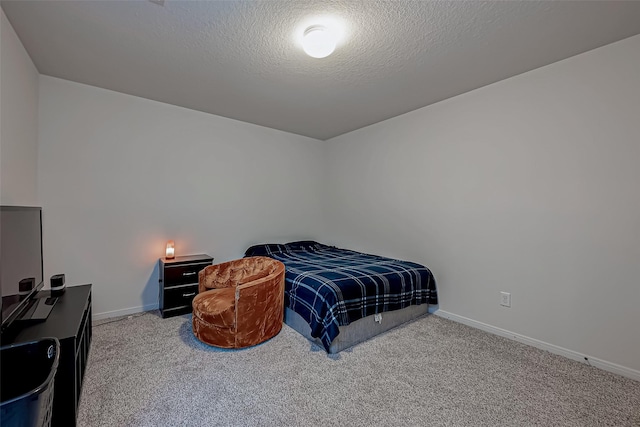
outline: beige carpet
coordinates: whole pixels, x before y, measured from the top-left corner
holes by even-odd
[[[244,350],[219,350],[202,344],[192,336],[189,315],[167,319],[160,319],[156,311],[135,318],[96,325],[78,416],[78,426],[448,426],[640,426],[640,383],[537,349],[431,315],[395,329],[335,356],[329,356],[287,326],[273,339],[259,346]]]

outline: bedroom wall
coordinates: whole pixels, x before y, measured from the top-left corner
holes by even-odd
[[[33,206],[38,205],[37,190],[37,158],[38,129],[37,125],[38,99],[38,72],[3,11],[0,11],[0,165],[0,205],[22,205]]]
[[[208,253],[219,262],[241,257],[249,245],[263,242],[318,238],[322,206],[318,198],[322,176],[323,146],[316,140],[187,109],[41,75],[40,90],[39,192],[43,210],[45,277],[65,272],[68,285],[93,283],[95,315],[100,318],[158,307],[158,258],[163,256],[166,240],[175,239],[177,255]]]
[[[597,359],[609,368],[640,378],[640,190],[640,36],[636,36],[329,140],[328,149],[326,203],[333,207],[327,218],[332,243],[360,250],[422,262],[430,266],[438,279],[441,314],[506,335],[516,335],[540,346]],[[512,308],[500,307],[499,291],[511,292]]]

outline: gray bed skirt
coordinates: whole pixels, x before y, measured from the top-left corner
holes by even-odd
[[[374,315],[359,319],[346,326],[339,326],[340,333],[331,344],[328,353],[334,354],[367,340],[388,330],[426,314],[429,307],[428,303],[419,305],[412,305],[403,309],[382,313],[381,323],[374,320]],[[284,322],[312,342],[324,349],[322,342],[317,338],[311,337],[309,324],[297,313],[286,306]]]

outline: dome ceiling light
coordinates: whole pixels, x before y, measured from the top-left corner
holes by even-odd
[[[313,58],[325,58],[335,51],[337,43],[337,38],[335,32],[331,31],[323,25],[312,25],[305,30],[302,40],[303,51]]]

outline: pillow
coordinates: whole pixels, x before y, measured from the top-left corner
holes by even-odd
[[[285,245],[281,244],[260,244],[249,247],[245,252],[245,257],[256,256],[268,256],[273,253],[281,252],[285,251]]]
[[[303,251],[313,251],[321,249],[324,245],[314,241],[306,240],[308,241],[296,241],[283,244],[261,244],[252,246],[245,251],[245,257],[254,256],[269,256],[272,254],[284,252]]]
[[[297,241],[293,242],[290,242],[284,245],[286,246],[288,250],[296,251],[297,250],[319,250],[322,245],[317,242],[313,241]]]

